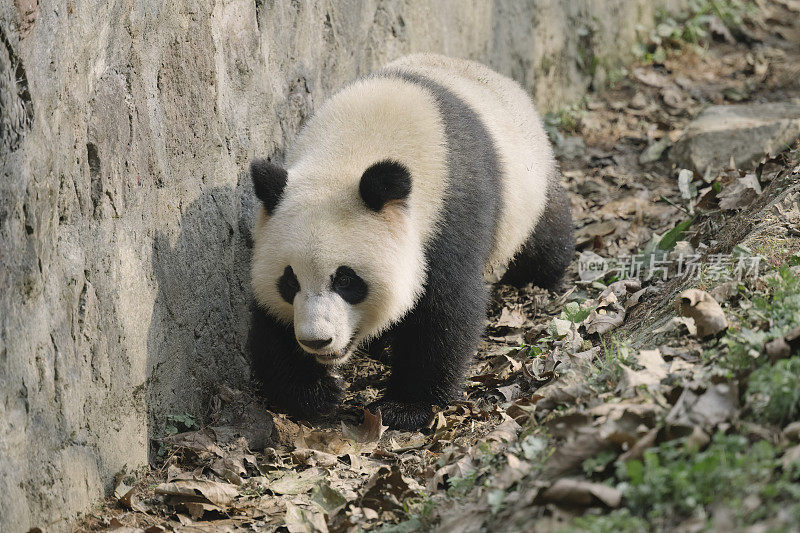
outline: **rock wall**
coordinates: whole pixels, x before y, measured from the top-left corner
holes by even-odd
[[[160,1],[152,0],[1,0],[0,5],[0,407],[0,530],[14,532],[36,526],[60,531],[108,491],[116,473],[134,470],[148,461],[150,438],[159,434],[168,413],[205,413],[205,402],[219,382],[239,387],[249,378],[244,345],[247,328],[249,232],[254,203],[246,170],[251,157],[278,154],[313,108],[341,84],[407,52],[432,51],[480,60],[522,82],[545,108],[573,100],[608,69],[627,59],[639,25],[652,26],[653,5],[666,6],[669,0],[570,0],[424,1],[384,0],[321,1],[278,0]]]

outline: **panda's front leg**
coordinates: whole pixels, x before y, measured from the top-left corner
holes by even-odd
[[[458,397],[461,390],[467,366],[474,353],[484,326],[488,295],[480,271],[478,270],[470,275],[431,275],[426,292],[413,310],[393,331],[391,375],[386,393],[382,398],[370,405],[370,410],[381,409],[383,424],[395,429],[421,429],[431,421],[433,405],[445,406]]]
[[[260,381],[263,394],[267,402],[294,416],[311,420],[333,413],[342,400],[343,396],[341,380],[331,375],[327,368],[301,349],[296,342],[292,327],[282,324],[254,304],[252,311],[252,320],[250,334],[250,348],[254,376]]]

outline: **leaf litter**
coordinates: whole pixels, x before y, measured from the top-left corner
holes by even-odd
[[[498,286],[493,289],[486,332],[466,380],[463,399],[437,411],[429,427],[419,432],[394,431],[382,425],[380,414],[362,409],[386,384],[385,358],[358,354],[342,373],[349,384],[345,404],[335,419],[314,425],[266,410],[250,391],[220,386],[203,417],[207,425],[155,441],[165,451],[149,470],[123,476],[101,510],[85,518],[80,530],[156,531],[223,531],[284,530],[290,532],[472,530],[551,530],[569,528],[573,520],[632,519],[630,480],[620,474],[629,464],[650,464],[653,451],[680,442],[689,450],[711,450],[719,432],[778,443],[776,467],[789,473],[800,464],[800,421],[774,427],[752,417],[742,401],[753,366],[797,357],[800,331],[754,312],[769,276],[762,276],[750,287],[702,272],[692,278],[627,273],[607,268],[579,273],[575,261],[560,292]],[[665,156],[703,105],[780,98],[795,80],[786,74],[800,54],[775,33],[794,26],[755,25],[748,30],[762,43],[752,52],[726,24],[712,18],[707,27],[717,38],[704,53],[690,48],[652,64],[641,64],[614,87],[588,96],[575,129],[582,149],[567,151],[560,162],[575,214],[577,251],[583,264],[639,254],[645,262],[698,254],[706,258],[746,245],[764,255],[770,268],[784,263],[800,251],[800,190],[800,154],[797,149],[764,158],[755,169],[726,168],[717,173],[666,167]],[[667,530],[710,521],[710,507],[694,515],[646,516],[652,529]],[[752,510],[748,523],[780,528],[782,516],[762,516]],[[749,338],[745,358],[736,359],[731,338]],[[768,2],[772,14],[792,9],[779,2]]]

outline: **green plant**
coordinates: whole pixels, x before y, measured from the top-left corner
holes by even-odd
[[[792,478],[792,474],[779,469],[780,462],[778,450],[765,440],[750,444],[745,436],[716,433],[708,447],[703,452],[686,446],[683,440],[671,441],[644,452],[643,460],[635,460],[619,465],[617,476],[622,482],[619,486],[625,496],[627,505],[636,515],[652,520],[667,517],[672,520],[690,516],[701,516],[711,505],[723,505],[729,508],[740,524],[753,523],[771,516],[788,503],[794,502],[800,487]],[[763,504],[754,509],[741,504],[749,496],[760,498]],[[800,510],[796,505],[790,512],[797,514]]]
[[[577,302],[568,302],[565,306],[561,314],[561,318],[565,320],[569,320],[574,326],[584,321],[591,313],[594,307],[584,307]]]
[[[726,350],[723,356],[717,356],[717,363],[720,367],[736,372],[747,370],[764,362],[765,358],[760,356],[765,343],[784,335],[792,328],[800,323],[800,278],[788,264],[782,266],[772,275],[767,277],[766,291],[758,292],[742,289],[745,299],[741,304],[742,308],[737,317],[740,325],[729,329],[721,341]]]
[[[633,533],[646,532],[650,530],[648,523],[642,518],[632,515],[630,510],[622,508],[605,515],[586,515],[575,519],[570,527],[564,529],[559,533],[571,533],[575,532],[588,533]]]
[[[765,420],[775,424],[782,425],[797,418],[800,413],[800,357],[793,357],[779,361],[772,366],[764,366],[754,371],[750,376],[747,389],[747,401],[750,407],[753,419]]]
[[[577,103],[562,107],[553,112],[549,112],[543,117],[545,129],[552,140],[558,144],[560,139],[564,139],[559,134],[558,130],[562,131],[568,134],[574,134],[578,132],[581,118],[585,112],[585,100]]]
[[[609,390],[615,387],[619,381],[622,375],[622,364],[631,365],[635,363],[628,342],[612,336],[608,341],[601,337],[602,352],[601,357],[596,358],[594,362],[594,368],[590,377],[591,384],[595,387],[604,390]]]
[[[747,16],[751,15],[757,11],[757,5],[751,0],[689,0],[685,16],[677,17],[665,11],[660,11],[656,17],[656,26],[649,34],[646,42],[638,44],[635,51],[641,60],[648,63],[657,62],[663,62],[668,52],[680,50],[684,45],[699,45],[707,42],[710,31],[710,27],[715,16],[729,29],[735,29],[743,25]]]
[[[167,416],[167,423],[164,430],[165,434],[172,435],[182,432],[191,431],[197,429],[199,427],[194,417],[189,414],[173,414]]]

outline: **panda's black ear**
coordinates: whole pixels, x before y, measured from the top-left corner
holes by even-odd
[[[251,163],[250,170],[256,195],[262,202],[268,214],[272,214],[280,199],[286,184],[287,178],[287,174],[286,170],[272,163],[266,159],[254,159]]]
[[[411,191],[411,177],[407,167],[397,162],[388,160],[373,164],[362,175],[359,188],[360,194],[365,204],[374,211],[380,211],[388,202],[397,201],[404,201],[409,195]]]

